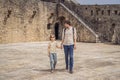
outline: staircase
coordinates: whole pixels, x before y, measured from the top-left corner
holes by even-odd
[[[82,16],[81,16],[77,14],[76,15],[75,6],[79,4],[76,4],[72,1],[66,1],[64,2],[59,2],[59,5],[66,9],[69,13],[75,17],[79,22],[83,24],[86,28],[87,29],[96,37],[96,42],[99,42],[100,41],[99,38],[98,34],[96,33],[95,32],[93,29],[91,29],[93,25],[83,19]],[[68,2],[72,2],[73,4],[73,5],[70,3]],[[73,8],[75,9],[72,9]]]
[[[43,1],[52,2],[56,2],[57,3],[57,7],[59,7],[58,5],[62,6],[64,8],[72,15],[81,23],[85,26],[85,28],[89,30],[95,37],[96,38],[96,42],[100,42],[98,34],[92,29],[92,26],[94,26],[87,21],[83,19],[85,18],[82,18],[81,14],[80,16],[78,12],[77,14],[77,11],[75,9],[78,4],[74,1],[70,0],[40,0]],[[57,9],[59,8],[55,8]]]

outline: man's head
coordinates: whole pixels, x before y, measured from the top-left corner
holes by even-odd
[[[67,19],[64,23],[64,25],[67,29],[68,28],[71,26],[71,22],[68,20]]]

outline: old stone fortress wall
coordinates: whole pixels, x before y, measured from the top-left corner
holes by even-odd
[[[119,4],[113,5],[82,5],[72,2],[74,1],[68,0],[21,0],[0,0],[0,43],[7,43],[26,42],[44,41],[48,41],[50,33],[55,33],[55,35],[57,39],[61,39],[61,35],[63,27],[64,20],[71,20],[73,26],[76,27],[77,31],[77,41],[82,42],[110,42],[118,44],[120,44],[120,6]]]

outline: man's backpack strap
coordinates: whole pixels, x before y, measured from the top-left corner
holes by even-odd
[[[64,38],[62,39],[65,39],[65,36],[66,28],[64,28]]]
[[[73,41],[74,39],[74,27],[72,28],[73,34]]]

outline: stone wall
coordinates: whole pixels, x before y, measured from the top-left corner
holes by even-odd
[[[93,26],[91,28],[98,33],[99,37],[100,35],[100,40],[103,42],[112,42],[113,40],[113,35],[115,34],[119,35],[118,31],[114,30],[117,28],[117,29],[120,28],[120,5],[79,5],[78,12],[80,16],[82,16],[83,19],[87,22]],[[120,36],[115,36],[117,37],[116,40],[117,38],[117,43],[120,44],[119,41],[120,43]]]
[[[51,17],[51,22],[54,18],[52,18],[56,16],[54,15],[55,11],[55,3],[44,2],[36,0],[0,0],[0,43],[5,43],[22,42],[28,42],[48,40],[49,38],[49,34],[51,33],[51,29],[47,29],[47,25],[49,22],[49,17]],[[51,16],[52,12],[54,14]]]
[[[64,19],[69,20],[71,21],[73,26],[76,27],[78,36],[77,39],[77,41],[88,42],[96,42],[96,39],[92,32],[89,30],[70,13],[64,8],[60,6],[59,6],[57,10],[56,9],[56,5],[55,0],[52,1],[54,2],[50,2],[50,0],[40,1],[42,0],[0,0],[0,43],[4,43],[23,42],[27,42],[42,41],[49,40],[49,37],[50,33],[55,33],[55,24],[58,23],[59,25],[59,30],[57,34],[59,35],[59,39],[61,39],[61,34],[62,32]],[[100,41],[105,42],[112,42],[118,44],[120,44],[120,36],[119,32],[120,28],[120,5],[82,5],[76,4],[70,1],[64,0],[66,1],[65,2],[62,1],[64,3],[68,3],[70,4],[66,4],[72,12],[73,12],[87,24],[93,31],[99,35],[99,37]],[[58,12],[55,11],[59,10],[58,11]]]

